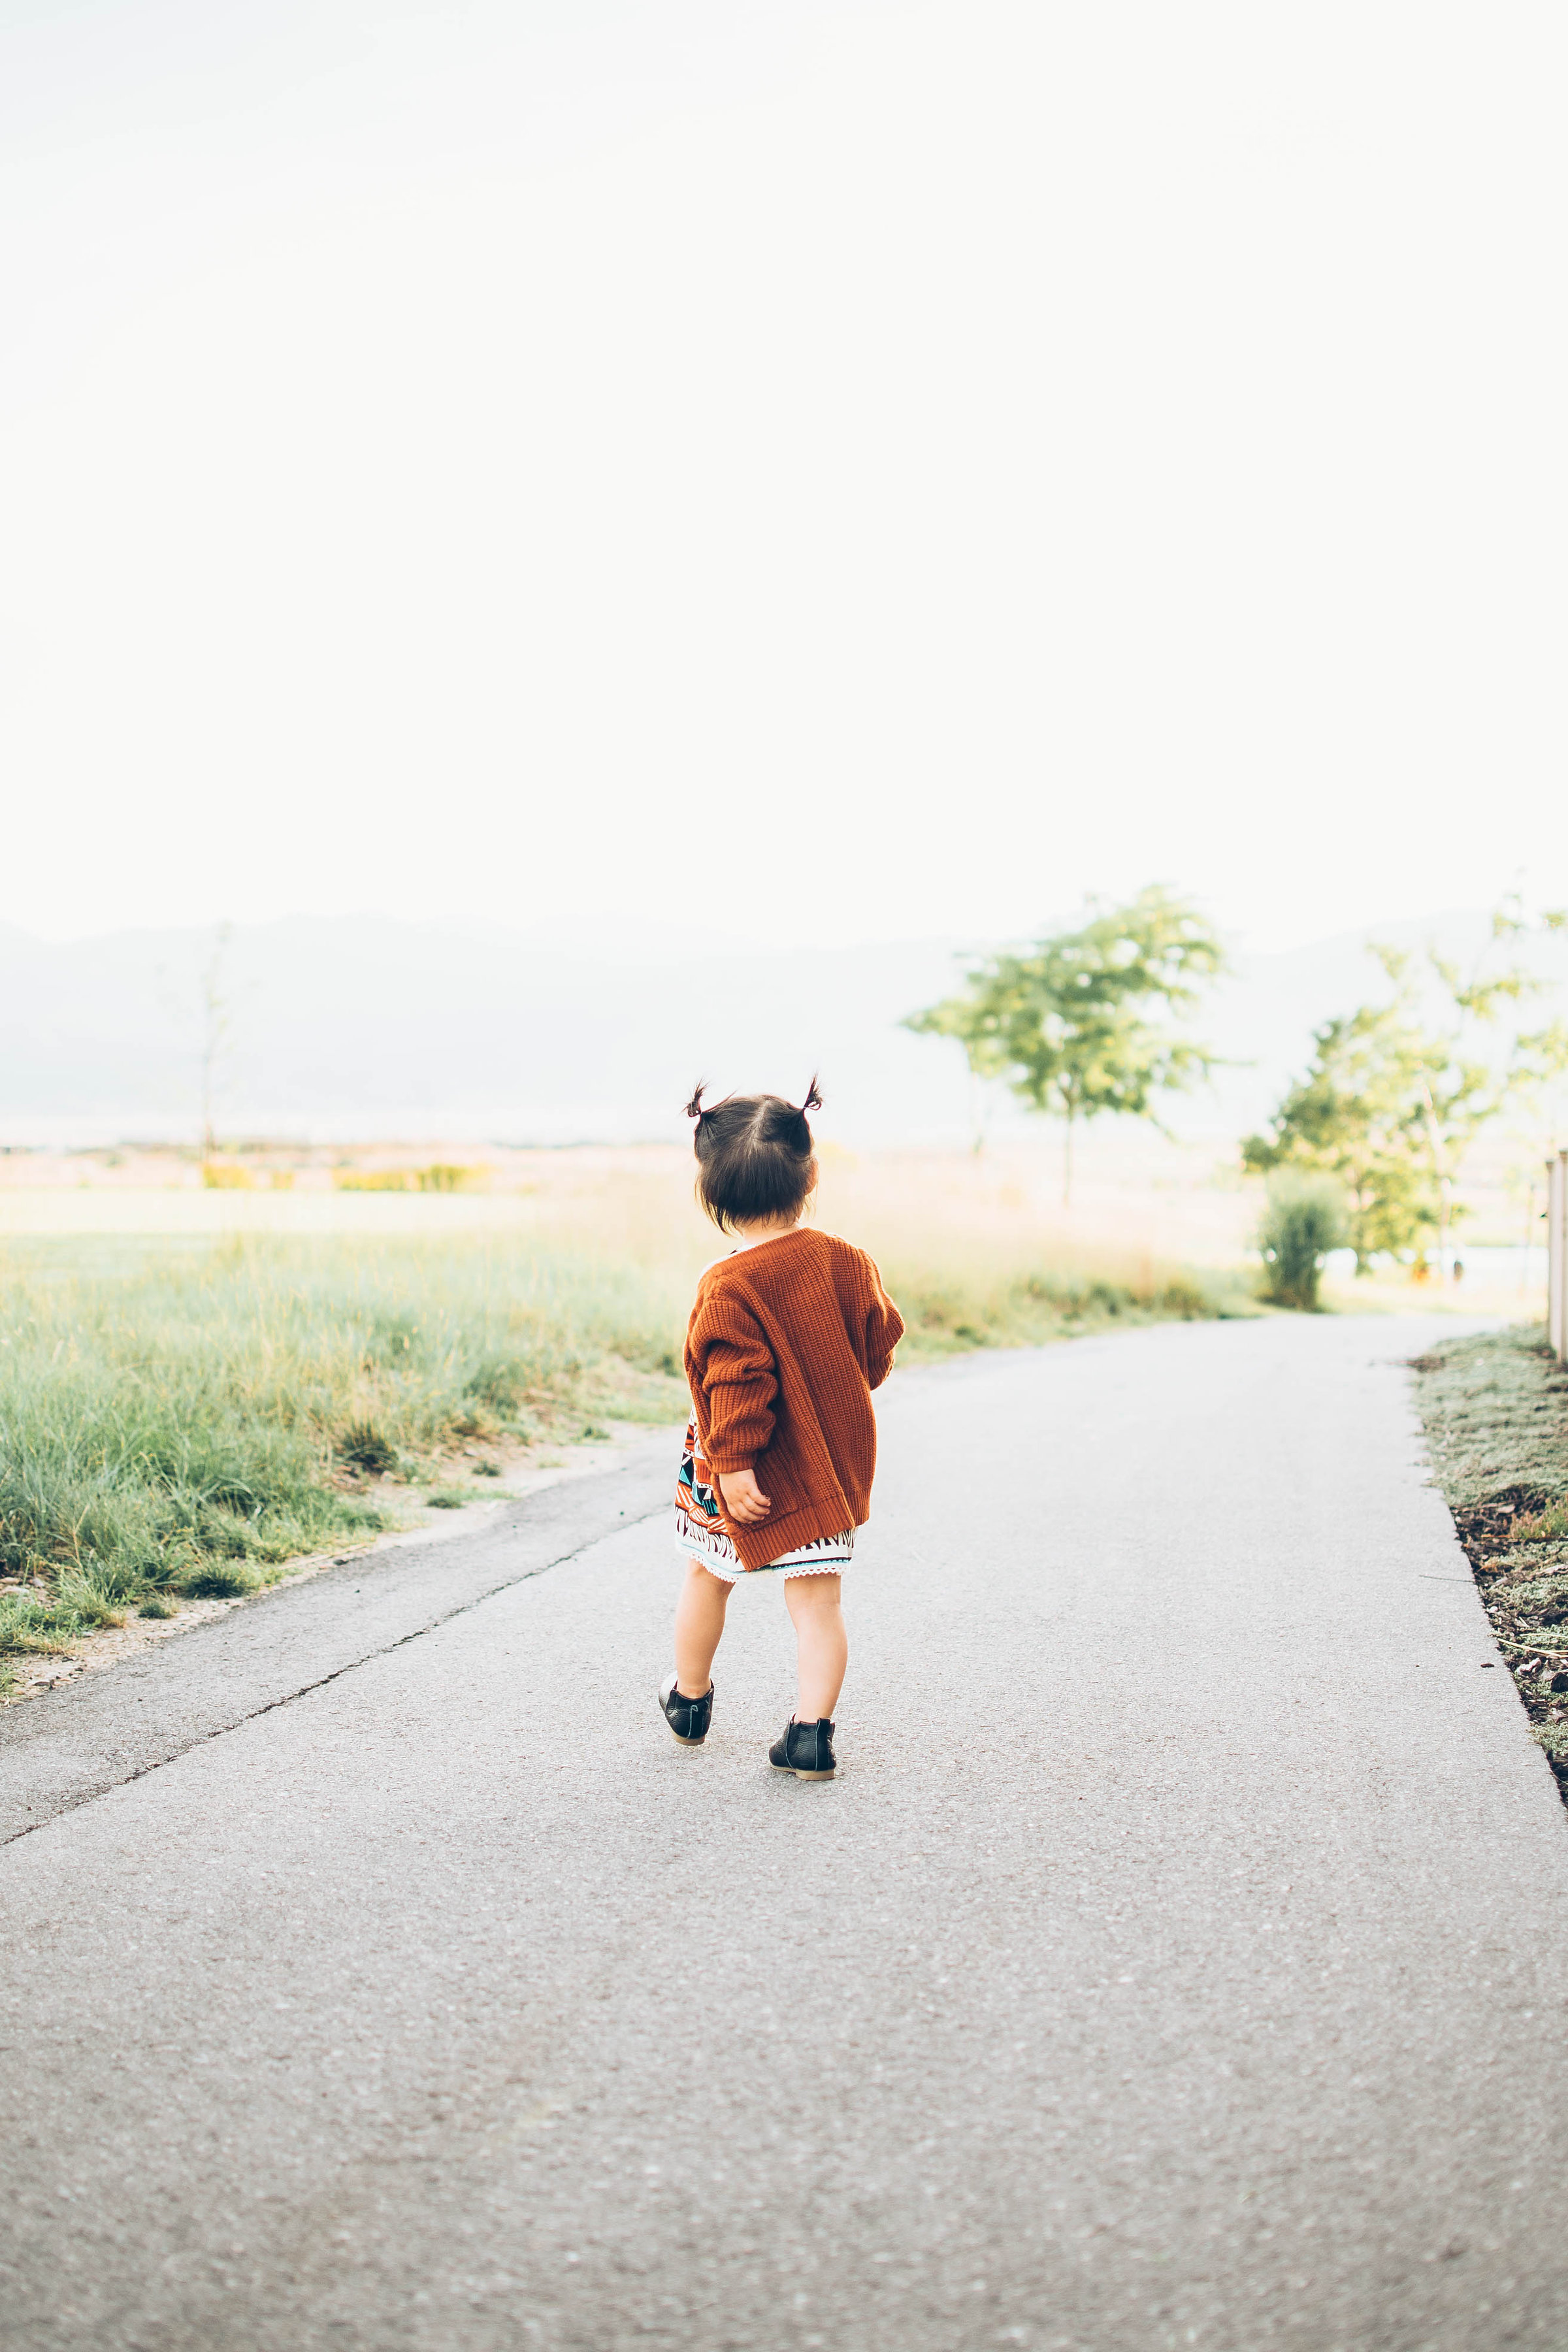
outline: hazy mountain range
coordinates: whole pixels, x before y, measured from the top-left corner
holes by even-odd
[[[863,1144],[959,1142],[972,1132],[972,1097],[959,1048],[900,1029],[900,1018],[950,991],[961,971],[957,941],[931,940],[820,950],[692,953],[689,936],[673,931],[561,952],[531,947],[525,933],[360,917],[293,919],[236,930],[217,971],[226,1033],[219,1057],[218,1126],[225,1135],[354,1139],[400,1136],[554,1143],[684,1137],[680,1108],[695,1079],[798,1093],[820,1069],[829,1132]],[[199,1128],[203,972],[213,963],[214,931],[131,931],[58,944],[0,929],[0,1142],[194,1139]],[[1209,1090],[1176,1106],[1171,1122],[1185,1132],[1237,1133],[1258,1124],[1309,1052],[1311,1027],[1383,985],[1357,932],[1276,954],[1252,953],[1207,1000],[1194,1029],[1234,1063]],[[1487,934],[1483,915],[1456,913],[1378,928],[1373,935],[1414,947],[1434,938],[1450,955],[1473,956]],[[989,1111],[994,1129],[1023,1116],[1002,1096]],[[1537,951],[1568,971],[1568,957],[1556,942]]]

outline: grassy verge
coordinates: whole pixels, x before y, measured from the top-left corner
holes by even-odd
[[[1457,1341],[1416,1361],[1417,1395],[1440,1487],[1447,1501],[1499,1643],[1565,1799],[1568,1802],[1568,1378],[1557,1365],[1538,1326],[1520,1326]]]
[[[164,1613],[184,1599],[242,1593],[268,1580],[290,1558],[369,1537],[395,1520],[398,1486],[422,1483],[434,1504],[465,1497],[444,1483],[458,1444],[595,1434],[598,1417],[672,1422],[686,1409],[679,1350],[695,1265],[714,1254],[713,1236],[699,1230],[668,1255],[604,1253],[500,1233],[424,1238],[237,1236],[206,1245],[150,1237],[12,1244],[0,1257],[0,1655],[65,1649],[130,1609]],[[921,1264],[889,1253],[884,1269],[910,1324],[906,1362],[984,1346],[1031,1344],[1122,1324],[1248,1311],[1244,1296],[1158,1269],[1042,1269],[1009,1254],[937,1246]]]
[[[1140,1276],[1042,1271],[987,1273],[979,1268],[917,1268],[889,1257],[882,1265],[883,1278],[905,1318],[907,1332],[900,1349],[900,1362],[929,1361],[978,1348],[1039,1345],[1096,1330],[1175,1319],[1191,1320],[1250,1315],[1259,1310],[1241,1285],[1224,1278],[1155,1272]]]
[[[197,1249],[123,1244],[111,1251],[12,1247],[0,1269],[0,1654],[64,1647],[134,1605],[249,1591],[289,1559],[393,1524],[384,1479],[438,1481],[445,1451],[460,1440],[547,1435],[607,1409],[628,1420],[676,1418],[683,1397],[672,1340],[675,1299],[637,1270],[494,1241],[309,1244],[260,1235]]]

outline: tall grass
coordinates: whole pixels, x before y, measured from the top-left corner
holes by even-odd
[[[65,1253],[13,1247],[0,1264],[0,1575],[24,1582],[0,1601],[0,1649],[69,1635],[148,1593],[241,1591],[259,1568],[389,1524],[385,1507],[359,1491],[364,1473],[390,1469],[420,1475],[454,1439],[530,1435],[574,1412],[612,1410],[625,1418],[674,1418],[680,1407],[678,1304],[672,1290],[640,1269],[495,1239],[300,1242],[250,1235],[206,1251],[101,1250],[92,1272],[73,1270]]]
[[[589,1417],[676,1421],[686,1409],[679,1350],[696,1268],[726,1246],[691,1214],[684,1180],[679,1200],[646,1184],[563,1210],[550,1230],[416,1237],[239,1235],[200,1245],[156,1239],[11,1244],[0,1265],[0,1652],[66,1643],[129,1603],[243,1590],[290,1557],[369,1535],[390,1520],[384,1474],[433,1479],[445,1450],[466,1439],[525,1441]],[[846,1181],[834,1223],[864,1231],[909,1324],[905,1362],[981,1346],[1030,1344],[1120,1322],[1230,1311],[1224,1287],[1145,1265],[1065,1261],[1014,1221],[994,1230],[896,1197],[858,1216]]]

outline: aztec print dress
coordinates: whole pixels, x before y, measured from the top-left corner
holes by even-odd
[[[677,1541],[679,1549],[721,1580],[732,1583],[749,1572],[721,1524],[719,1503],[701,1454],[695,1413],[689,1418],[683,1446],[676,1498]],[[852,1528],[840,1535],[818,1539],[781,1556],[755,1573],[781,1570],[784,1576],[840,1573],[852,1556],[856,1530]]]

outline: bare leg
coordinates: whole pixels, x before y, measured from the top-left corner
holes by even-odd
[[[711,1664],[724,1629],[726,1607],[731,1587],[725,1580],[713,1576],[693,1559],[680,1594],[675,1622],[675,1653],[679,1691],[688,1698],[701,1698],[710,1688]]]
[[[847,1639],[841,1611],[841,1578],[837,1574],[819,1573],[786,1578],[784,1586],[786,1603],[797,1634],[799,1692],[796,1719],[804,1723],[832,1717],[838,1700],[847,1663]]]

